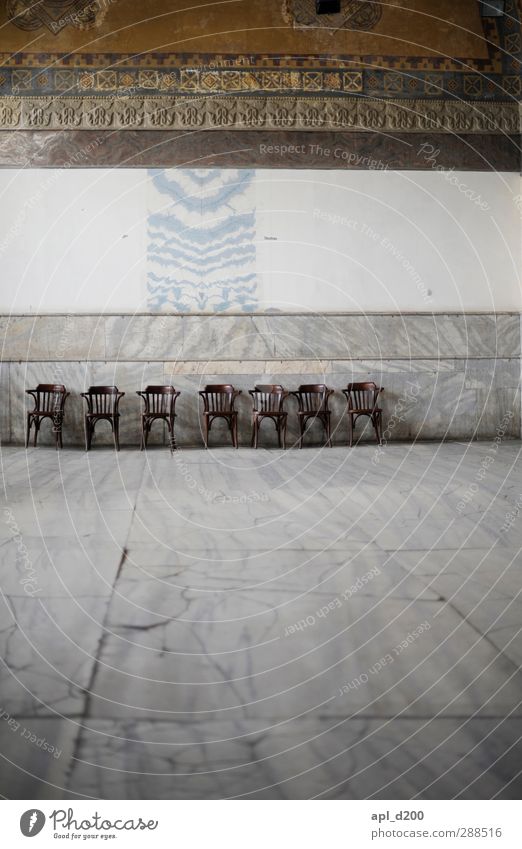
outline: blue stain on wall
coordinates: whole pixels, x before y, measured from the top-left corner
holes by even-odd
[[[148,218],[147,279],[148,308],[153,311],[203,312],[220,312],[232,309],[247,312],[255,310],[258,305],[256,263],[256,212],[251,191],[255,174],[254,170],[189,169],[185,170],[149,170],[153,196]]]

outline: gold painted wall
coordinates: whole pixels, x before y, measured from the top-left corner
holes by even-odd
[[[318,54],[370,56],[426,56],[486,58],[488,53],[476,0],[401,0],[384,4],[379,10],[380,18],[371,31],[356,31],[336,26],[335,31],[325,29],[321,18],[309,14],[314,0],[226,0],[199,4],[194,8],[185,0],[59,0],[44,0],[40,7],[31,0],[8,0],[2,6],[0,22],[0,51],[7,53],[30,53],[53,52],[90,54],[97,53],[241,53],[313,56]],[[295,21],[315,18],[318,25],[313,29],[296,28]],[[344,0],[343,10],[348,10],[353,0]],[[14,23],[9,19],[17,13]],[[341,23],[343,15],[336,17]]]

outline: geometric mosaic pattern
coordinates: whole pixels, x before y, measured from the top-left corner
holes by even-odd
[[[0,53],[0,95],[45,95],[76,96],[86,94],[170,94],[175,96],[190,94],[261,94],[268,97],[284,94],[357,94],[373,98],[457,99],[506,101],[520,96],[522,45],[520,17],[521,0],[506,0],[506,14],[500,18],[482,18],[488,57],[482,58],[436,56],[336,55],[294,55],[276,56],[269,54],[161,53],[125,54],[103,53]],[[42,15],[51,3],[30,5],[30,15]],[[63,20],[78,23],[77,13],[64,16]],[[361,11],[365,5],[380,8],[379,4],[364,4],[357,1]],[[295,4],[298,0],[287,0],[287,5]],[[317,21],[331,16],[315,16]]]
[[[148,53],[137,54],[73,53],[0,53],[0,129],[151,129],[200,127],[373,130],[518,133],[519,125],[515,104],[522,99],[522,46],[520,16],[521,0],[506,0],[506,15],[482,20],[488,55],[480,58],[433,56],[403,56],[311,55]],[[82,23],[82,16],[99,7],[80,0],[47,0],[37,4],[16,1],[25,27],[32,24],[34,16],[46,17],[47,26],[96,24],[90,18]],[[305,26],[312,0],[285,0],[285,6],[296,27]],[[358,14],[381,5],[357,1]],[[351,6],[348,2],[343,5],[349,25]],[[58,18],[59,9],[69,9],[68,15]]]

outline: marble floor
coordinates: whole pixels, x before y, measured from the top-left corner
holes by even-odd
[[[0,528],[0,796],[11,798],[291,799],[314,798],[519,798],[522,790],[522,598],[521,591],[522,493],[521,442],[486,442],[401,445],[279,451],[222,448],[176,452],[98,449],[94,451],[2,448],[3,501]]]

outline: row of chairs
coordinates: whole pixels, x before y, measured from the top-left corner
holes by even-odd
[[[288,414],[284,408],[284,402],[291,395],[298,401],[299,447],[303,448],[303,437],[310,420],[318,420],[323,426],[326,444],[331,446],[331,432],[329,400],[334,391],[323,384],[300,385],[297,391],[289,392],[279,384],[260,384],[248,392],[253,400],[251,446],[257,449],[261,423],[267,418],[274,423],[280,447],[285,448]],[[70,395],[63,384],[39,384],[35,390],[25,390],[34,400],[34,408],[27,413],[26,448],[29,444],[31,428],[34,427],[34,447],[42,421],[47,418],[52,420],[57,449],[63,447],[62,431],[66,398]],[[219,419],[225,420],[230,430],[233,447],[238,448],[238,413],[235,407],[236,398],[242,393],[230,384],[209,384],[199,393],[203,402],[202,420],[204,444],[208,448],[209,436],[213,422]],[[164,421],[168,427],[170,451],[176,448],[174,428],[176,401],[180,394],[173,386],[150,385],[138,393],[144,405],[141,417],[141,451],[146,448],[153,423],[158,420]],[[85,416],[85,436],[86,450],[90,450],[96,424],[102,420],[110,422],[116,447],[120,449],[119,439],[120,401],[125,394],[115,386],[93,386],[81,394],[87,405]],[[382,440],[382,410],[378,405],[379,394],[384,390],[373,382],[349,383],[343,393],[347,400],[349,446],[353,445],[353,434],[356,421],[361,416],[370,417],[379,445]]]

